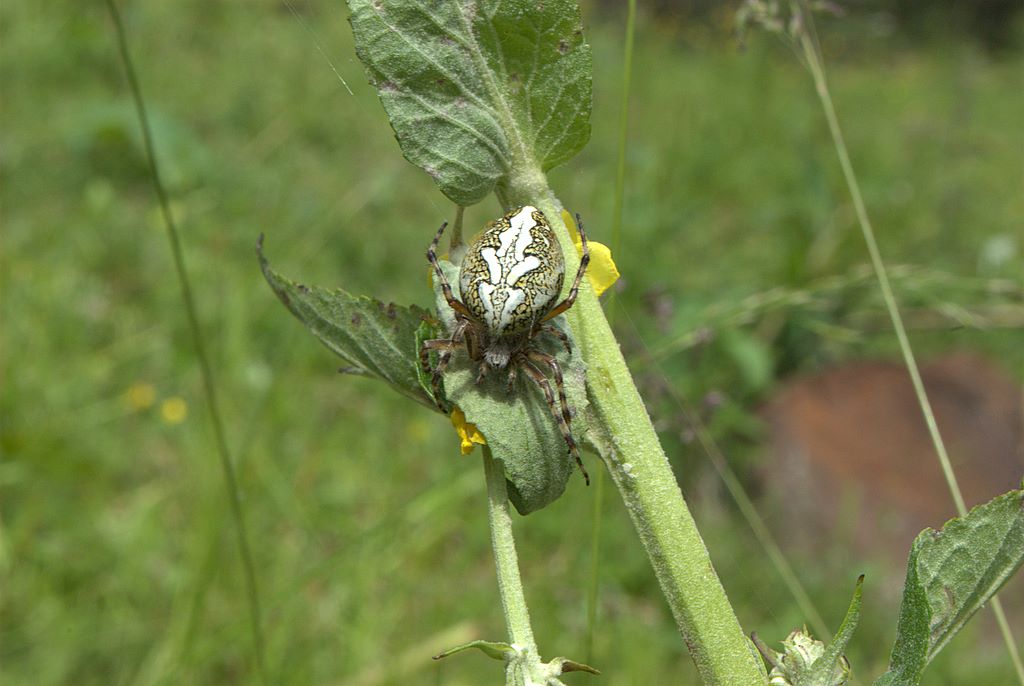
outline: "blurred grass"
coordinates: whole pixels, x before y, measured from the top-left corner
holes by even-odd
[[[336,375],[337,362],[286,314],[259,276],[252,250],[259,232],[267,233],[267,254],[285,274],[383,298],[429,304],[424,249],[438,223],[452,214],[429,180],[402,160],[377,101],[355,60],[342,3],[297,4],[355,95],[348,95],[317,51],[308,32],[278,3],[125,2],[123,12],[184,241],[219,383],[251,533],[266,619],[267,660],[274,682],[283,684],[497,682],[498,667],[478,656],[463,656],[432,664],[426,657],[464,638],[505,636],[490,560],[481,469],[476,457],[462,458],[443,418],[396,398],[368,380]],[[0,5],[0,296],[3,296],[0,462],[0,680],[9,685],[253,683],[241,570],[171,262],[147,179],[136,122],[102,4],[46,3]],[[616,304],[624,343],[635,356],[701,324],[710,305],[735,302],[773,287],[805,288],[817,278],[845,274],[865,262],[810,80],[783,50],[754,39],[743,54],[723,34],[685,32],[640,19],[628,143],[624,249],[616,256],[626,284]],[[967,45],[891,46],[882,36],[856,36],[828,45],[833,93],[889,264],[916,263],[963,277],[1021,278],[1021,54],[1008,53],[997,60]],[[651,376],[694,400],[727,388],[739,409],[711,427],[730,448],[756,437],[748,405],[768,390],[779,372],[849,354],[885,354],[895,350],[884,331],[836,344],[797,316],[740,326],[693,354],[663,359]],[[692,669],[618,499],[608,500],[603,524],[601,611],[592,658],[606,683],[694,683]],[[555,505],[520,522],[518,547],[541,650],[580,657],[584,635],[590,496],[577,479]],[[594,140],[579,159],[551,175],[556,192],[585,219],[597,240],[607,240],[614,177],[621,28],[598,23],[589,30],[596,55]],[[744,627],[779,638],[802,620],[731,509],[708,497],[693,503],[706,540]],[[893,631],[892,608],[872,593],[870,570],[819,560],[802,569],[826,618],[837,622],[860,571],[869,572],[862,629],[849,656],[864,675],[879,673]],[[997,644],[981,647],[978,625],[956,641],[927,674],[925,684],[1002,684],[1011,674]],[[1019,329],[939,329],[911,334],[920,353],[967,345],[988,351],[1019,375],[1024,339]],[[676,459],[693,451],[676,439],[680,429],[658,401],[651,404]],[[467,227],[498,213],[492,202],[467,211]],[[881,311],[866,297],[845,304],[862,312]],[[699,491],[687,456],[684,483]]]

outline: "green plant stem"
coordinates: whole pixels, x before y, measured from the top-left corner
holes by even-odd
[[[592,291],[588,290],[570,318],[588,366],[588,392],[607,447],[601,453],[651,561],[657,577],[693,659],[706,684],[738,685],[764,683],[764,674],[736,618],[691,515],[610,328]]]
[[[260,606],[253,561],[248,540],[237,480],[227,445],[212,372],[191,289],[183,252],[167,194],[162,182],[143,96],[133,65],[121,16],[114,0],[107,0],[107,5],[115,27],[119,50],[135,105],[141,129],[150,175],[161,210],[170,246],[196,354],[199,363],[210,419],[231,505],[239,549],[244,569],[251,625],[254,657],[260,682],[268,684],[267,672],[265,668]]]
[[[575,306],[566,313],[587,366],[587,387],[594,418],[591,440],[598,448],[636,528],[681,633],[703,681],[706,685],[743,686],[766,683],[767,677],[759,657],[742,630],[714,568],[614,336],[595,293],[584,278]],[[536,168],[524,170],[497,191],[504,207],[532,203],[546,215],[562,241],[567,273],[574,273],[580,261],[561,215],[561,205],[550,191],[543,174]]]
[[[595,476],[593,486],[592,531],[591,535],[589,580],[587,596],[587,621],[584,648],[585,659],[587,663],[594,663],[593,646],[597,620],[598,599],[600,586],[599,582],[601,529],[605,483],[605,474],[603,470],[598,470]]]
[[[525,654],[526,659],[520,662],[528,667],[540,664],[540,658],[533,634],[520,575],[512,527],[512,523],[505,476],[502,464],[494,459],[489,448],[485,445],[482,450],[488,500],[488,513],[499,591],[510,642],[519,654]],[[530,674],[531,678],[539,683],[543,683],[541,674]]]
[[[465,208],[460,205],[456,205],[455,215],[451,228],[449,240],[450,251],[454,251],[463,246],[463,221]]]
[[[636,16],[636,0],[628,0],[628,4],[625,41],[620,108],[616,179],[612,220],[612,233],[611,250],[613,255],[618,254],[621,244],[621,236],[628,130],[629,96],[631,85],[632,59],[634,48]]]
[[[800,46],[814,82],[817,94],[822,105],[833,141],[858,220],[882,294],[884,302],[897,337],[900,349],[954,503],[961,517],[968,512],[929,401],[888,277],[850,158],[830,93],[821,58],[807,31],[800,31]],[[992,597],[991,604],[1020,683],[1024,686],[1024,667],[1013,635],[998,597]]]

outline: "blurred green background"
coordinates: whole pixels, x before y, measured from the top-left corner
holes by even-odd
[[[337,361],[281,307],[259,274],[252,247],[262,231],[271,263],[295,279],[401,302],[431,303],[424,250],[438,224],[453,212],[426,175],[406,163],[354,56],[343,2],[163,2],[121,2],[210,348],[254,550],[271,678],[274,684],[498,684],[500,667],[475,653],[433,663],[428,656],[466,639],[505,637],[487,532],[482,471],[476,456],[461,457],[447,421],[368,380],[337,375]],[[0,506],[0,680],[11,686],[61,684],[256,684],[242,571],[187,324],[110,21],[102,2],[0,4],[0,167],[2,340]],[[731,8],[700,2],[685,10],[641,4],[631,103],[623,238],[616,258],[624,278],[609,308],[740,621],[773,642],[804,620],[731,504],[707,478],[706,459],[679,423],[679,400],[696,405],[717,393],[709,430],[741,472],[753,461],[763,431],[753,411],[787,375],[843,359],[897,355],[872,282],[852,286],[824,308],[797,303],[764,314],[747,298],[775,287],[811,293],[822,278],[849,278],[867,259],[810,79],[784,45],[755,32],[741,51],[732,37]],[[1020,14],[995,21],[995,37],[947,4],[921,14],[909,3],[873,2],[820,26],[837,106],[887,262],[941,271],[939,287],[912,269],[894,284],[908,307],[980,311],[1020,299],[991,292],[988,279],[1021,279],[1023,104]],[[691,665],[618,497],[606,486],[600,559],[600,606],[592,656],[584,653],[594,491],[575,478],[560,502],[517,523],[522,571],[542,651],[589,661],[605,676],[569,675],[567,683],[695,684]],[[616,2],[583,6],[595,60],[593,138],[585,153],[550,176],[559,198],[583,216],[593,238],[610,243],[624,16]],[[956,640],[926,674],[926,684],[1010,684],[1010,664],[985,615]],[[950,325],[911,331],[919,355],[966,347],[985,352],[1020,378],[1024,335],[1012,327],[974,328]],[[894,632],[894,607],[868,587],[864,622],[849,654],[864,683],[883,669]],[[838,624],[858,569],[815,556],[793,560],[829,623]],[[492,200],[467,211],[468,226],[480,226],[500,210]],[[342,86],[322,50],[355,94]]]

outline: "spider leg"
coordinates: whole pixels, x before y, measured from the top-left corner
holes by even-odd
[[[563,345],[566,351],[570,354],[572,354],[572,348],[567,334],[553,325],[548,324],[540,327],[540,332],[543,332],[551,334],[558,338]]]
[[[555,377],[561,403],[561,412],[557,406],[549,380],[530,358],[535,356],[532,350],[530,354],[517,354],[516,361],[526,373],[541,389],[550,410],[572,455],[583,475],[586,485],[590,485],[590,479],[581,459],[576,442],[571,433],[570,426],[571,417],[568,408],[561,371],[556,362],[551,358],[550,362],[542,357],[544,353],[539,353],[536,359],[549,364]]]
[[[419,360],[424,373],[431,373],[431,384],[435,402],[447,414],[447,410],[443,405],[441,400],[442,396],[441,387],[444,372],[449,364],[454,351],[461,345],[468,322],[461,320],[453,332],[452,336],[447,339],[430,339],[422,342],[419,352]],[[429,353],[433,350],[441,353],[435,368],[431,369],[429,359]]]
[[[447,225],[447,222],[443,222],[435,236],[427,252],[427,259],[433,267],[441,285],[442,291],[449,306],[457,313],[469,319],[474,319],[472,314],[464,303],[454,297],[451,287],[440,266],[436,254],[437,248],[441,237]]]
[[[442,376],[449,363],[453,353],[458,345],[449,339],[433,339],[423,341],[419,353],[422,370],[431,375],[431,383],[434,401],[443,412],[448,413],[441,400],[442,396],[441,388]],[[437,365],[432,369],[429,362],[429,354],[432,350],[441,352]]]
[[[478,367],[478,374],[475,383],[480,384],[487,375],[491,368],[489,364],[485,361],[481,361]]]
[[[432,374],[433,370],[430,365],[429,352],[435,350],[445,350],[452,346],[450,339],[430,339],[422,341],[419,351],[419,359],[422,371],[426,374]]]
[[[563,419],[567,425],[571,425],[572,416],[565,391],[564,383],[564,379],[560,365],[554,356],[537,350],[530,350],[525,353],[531,361],[540,363],[545,365],[551,370],[559,396],[559,402]]]
[[[581,237],[582,251],[581,261],[574,280],[573,284],[567,297],[544,316],[540,321],[540,323],[548,321],[569,309],[574,303],[578,293],[579,286],[590,259],[589,247],[583,225],[578,213],[576,217],[578,231]]]

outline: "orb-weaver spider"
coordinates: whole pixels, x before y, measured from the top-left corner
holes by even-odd
[[[443,411],[441,388],[442,376],[456,350],[464,346],[471,360],[478,363],[477,383],[492,370],[508,370],[508,384],[510,389],[520,369],[539,387],[565,441],[588,486],[589,479],[571,431],[572,416],[566,395],[562,370],[555,356],[534,347],[534,339],[542,333],[552,334],[571,352],[568,336],[549,322],[572,306],[589,261],[587,240],[580,218],[576,216],[582,247],[581,261],[571,288],[566,298],[556,305],[564,280],[565,265],[560,246],[543,213],[531,205],[513,209],[489,227],[470,245],[462,263],[459,279],[460,299],[455,298],[437,259],[436,250],[448,222],[441,224],[427,252],[427,258],[434,269],[446,301],[454,312],[455,322],[450,337],[423,341],[419,353],[424,372],[431,375],[435,400]],[[558,395],[557,405],[551,384],[541,367],[550,369]],[[431,350],[440,353],[437,365],[431,370],[429,356]]]

